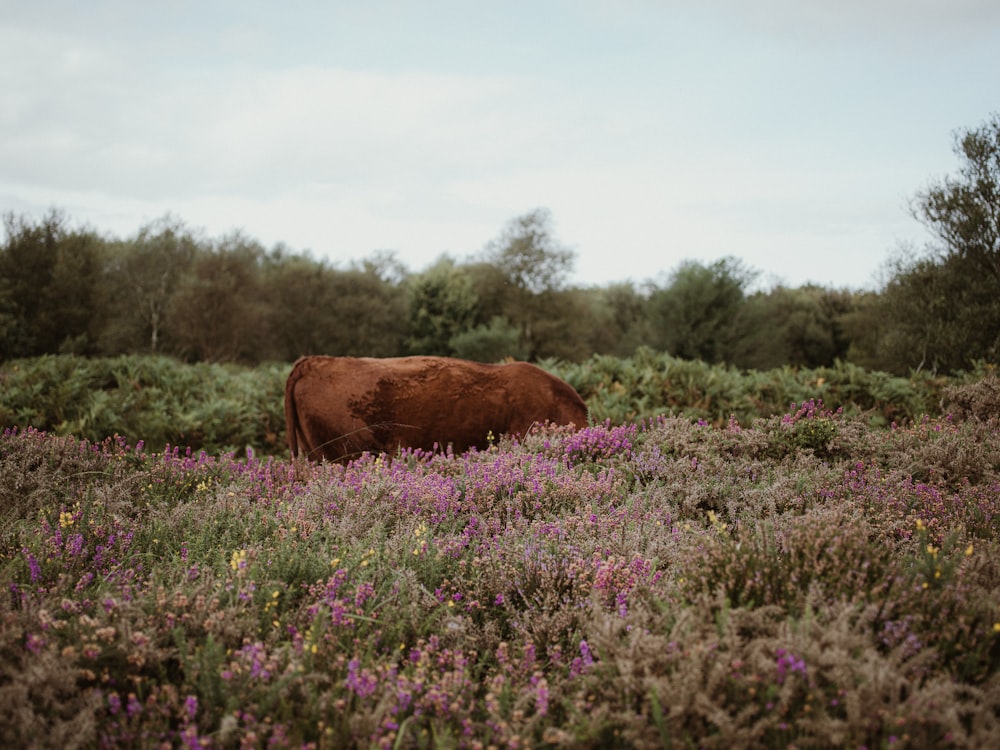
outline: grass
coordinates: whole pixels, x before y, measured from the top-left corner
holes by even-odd
[[[808,401],[778,416],[715,426],[691,418],[662,417],[635,424],[596,424],[577,432],[552,428],[461,456],[409,452],[391,459],[367,456],[345,467],[172,449],[156,452],[115,439],[96,443],[29,430],[7,430],[0,439],[0,740],[12,747],[547,747],[980,747],[1000,745],[1000,437],[996,421],[969,413],[885,429]]]

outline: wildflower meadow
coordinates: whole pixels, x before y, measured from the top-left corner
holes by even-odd
[[[293,461],[277,456],[147,448],[118,438],[95,442],[23,428],[8,428],[0,438],[0,735],[3,747],[368,748],[929,748],[1000,748],[1000,424],[994,409],[955,408],[949,413],[887,426],[807,400],[776,416],[718,424],[679,415],[542,430],[461,455],[415,452],[361,458],[346,466]],[[957,405],[978,403],[968,385]]]

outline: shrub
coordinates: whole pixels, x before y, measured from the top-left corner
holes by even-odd
[[[461,455],[406,451],[395,457],[365,456],[347,465],[294,462],[253,454],[130,445],[124,438],[95,442],[19,428],[0,433],[0,578],[0,739],[5,745],[271,747],[653,747],[672,744],[704,747],[875,746],[991,747],[1000,743],[1000,508],[994,467],[971,471],[977,455],[990,463],[1000,437],[981,421],[931,417],[891,429],[809,401],[745,424],[672,416],[582,429],[546,428]]]

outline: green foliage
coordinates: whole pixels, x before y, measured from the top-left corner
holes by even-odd
[[[969,368],[976,359],[996,360],[1000,352],[1000,115],[996,114],[978,128],[961,132],[956,138],[955,151],[961,162],[957,176],[943,179],[915,196],[913,212],[938,239],[924,256],[895,258],[889,266],[891,276],[879,296],[871,301],[868,321],[879,324],[875,334],[858,341],[857,354],[862,364],[882,366],[895,372],[924,368],[946,373]]]
[[[733,323],[744,302],[745,291],[756,275],[735,258],[725,258],[707,266],[691,261],[684,262],[672,273],[666,286],[653,292],[650,297],[650,309],[653,322],[653,346],[685,359],[701,359],[711,362],[724,361],[732,345],[735,332]]]
[[[138,356],[98,359],[61,355],[5,363],[1,372],[0,423],[7,426],[33,427],[63,435],[71,434],[97,442],[118,434],[133,444],[141,440],[157,450],[168,444],[216,452],[251,448],[268,453],[280,452],[284,445],[283,395],[288,365],[267,365],[251,370],[231,365],[196,364],[188,365],[167,357]]]
[[[994,306],[997,289],[996,284],[969,267],[963,258],[930,259],[905,257],[898,259],[893,276],[879,296],[870,300],[862,322],[869,321],[873,324],[867,334],[857,339],[851,355],[864,365],[885,367],[897,373],[928,369],[932,372],[954,372],[969,368],[976,359],[996,357],[995,334],[1000,321]]]
[[[383,276],[379,267],[370,265],[363,268],[353,268],[334,272],[329,297],[321,302],[325,315],[321,323],[328,348],[318,351],[306,351],[299,354],[329,354],[347,356],[395,356],[404,352],[407,335],[407,302],[405,293],[401,293],[396,282]],[[289,310],[293,314],[298,314],[302,306],[294,301]]]
[[[474,317],[477,299],[468,275],[457,267],[454,261],[447,257],[442,257],[426,271],[411,278],[408,283],[410,299],[410,334],[408,348],[413,353],[446,356],[453,354],[452,339],[470,329]]]
[[[844,319],[853,311],[855,304],[851,293],[807,285],[796,290],[778,286],[767,292],[758,292],[748,297],[737,317],[736,326],[738,335],[725,359],[738,367],[763,370],[789,365],[805,367],[822,367],[847,358],[849,342],[844,330]]]
[[[85,353],[92,348],[92,315],[99,282],[99,238],[91,232],[68,229],[65,217],[57,211],[52,211],[36,223],[9,213],[4,216],[5,242],[0,251],[0,359],[61,351]]]
[[[341,270],[302,256],[292,255],[280,247],[263,258],[260,278],[262,315],[261,326],[253,331],[252,361],[293,361],[303,355],[324,354],[388,356],[400,354],[405,334],[406,305],[393,280],[384,277],[382,265],[373,263]]]
[[[561,318],[558,311],[554,316],[548,305],[558,297],[554,294],[564,288],[576,254],[558,242],[554,237],[551,214],[545,209],[539,208],[512,220],[504,227],[499,236],[488,244],[484,252],[484,261],[495,269],[501,282],[494,290],[498,307],[492,314],[504,317],[519,330],[518,348],[525,352],[525,359],[534,359],[543,355],[546,339],[538,330],[541,321]],[[487,298],[480,292],[479,299]]]
[[[593,314],[581,317],[582,322],[588,326],[590,333],[587,339],[590,345],[588,354],[581,358],[562,357],[571,361],[581,361],[594,353],[598,353],[621,357],[628,357],[639,347],[650,340],[647,310],[647,297],[630,281],[587,290],[587,297],[593,307]]]
[[[101,308],[105,324],[98,336],[99,350],[105,354],[170,352],[171,346],[168,336],[168,313],[179,285],[189,272],[198,254],[205,251],[204,244],[175,217],[166,216],[140,228],[134,236],[124,241],[109,243],[105,249],[105,269]]]
[[[102,358],[56,355],[7,362],[0,367],[0,426],[30,426],[62,435],[71,434],[98,442],[117,435],[158,448],[168,444],[213,452],[252,449],[262,454],[283,454],[286,444],[283,413],[284,383],[292,364],[271,363],[254,367],[201,363],[187,365],[168,357],[132,356]],[[698,419],[719,426],[733,419],[742,424],[786,412],[791,404],[819,401],[829,410],[863,415],[874,423],[911,422],[925,414],[938,413],[946,387],[981,380],[982,370],[951,380],[923,375],[901,378],[843,363],[828,368],[751,371],[681,359],[642,348],[628,359],[597,355],[579,364],[550,359],[539,364],[571,384],[587,402],[592,423],[641,421],[668,414]],[[455,337],[451,344],[460,356],[487,362],[519,355],[517,330],[501,319],[488,328],[478,328]],[[834,425],[818,420],[796,426],[795,444],[819,451],[835,434]],[[980,411],[992,404],[987,390],[983,396],[956,396],[952,404],[959,414],[973,398],[986,404]]]
[[[492,319],[488,325],[479,325],[472,329],[454,335],[449,341],[449,346],[456,357],[483,362],[496,362],[506,358],[525,359],[526,355],[519,330],[503,317],[497,316]]]
[[[638,349],[632,358],[622,359],[597,355],[580,364],[549,362],[549,368],[576,388],[586,400],[593,420],[634,421],[671,413],[704,420],[720,426],[732,417],[744,425],[755,419],[785,412],[790,405],[820,398],[829,409],[843,409],[850,413],[864,412],[881,424],[915,419],[924,414],[936,413],[946,380],[923,374],[909,378],[895,377],[883,372],[870,372],[849,363],[837,362],[834,366],[809,369],[783,368],[764,371],[742,371],[732,367],[682,359],[647,349]]]
[[[263,255],[263,248],[237,234],[222,238],[218,246],[198,253],[194,259],[189,270],[179,281],[167,305],[163,328],[177,355],[188,361],[213,362],[256,361],[255,351],[263,314],[258,302],[261,295],[259,266]]]

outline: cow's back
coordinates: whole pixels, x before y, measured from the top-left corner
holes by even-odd
[[[528,363],[493,365],[441,357],[363,358],[337,357],[307,357],[296,362],[286,385],[286,414],[291,452],[342,461],[366,452],[392,452],[401,447],[430,449],[451,444],[456,452],[486,445],[487,435],[522,434],[536,422],[586,425],[587,409],[575,390],[563,381]]]

